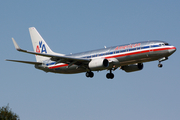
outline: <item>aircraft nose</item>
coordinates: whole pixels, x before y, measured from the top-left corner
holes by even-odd
[[[170,50],[169,48],[169,53],[172,54],[176,51],[176,47],[173,46]]]

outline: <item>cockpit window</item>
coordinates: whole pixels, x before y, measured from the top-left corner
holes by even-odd
[[[159,46],[170,45],[167,43],[162,43],[160,44],[159,45]]]

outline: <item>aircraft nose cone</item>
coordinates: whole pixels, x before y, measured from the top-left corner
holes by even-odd
[[[173,46],[170,50],[169,48],[169,53],[172,54],[176,51],[176,47]]]

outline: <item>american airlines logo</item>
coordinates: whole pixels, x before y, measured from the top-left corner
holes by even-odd
[[[42,41],[39,41],[39,45],[37,45],[36,50],[37,53],[44,53],[42,52],[47,53],[46,49],[45,44],[42,44]]]
[[[118,46],[114,49],[116,50],[125,49],[129,48],[140,47],[141,43],[137,43],[139,44],[132,44],[124,46]]]

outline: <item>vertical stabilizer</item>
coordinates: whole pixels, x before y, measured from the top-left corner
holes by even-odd
[[[35,27],[30,27],[29,30],[31,38],[34,51],[35,52],[49,54],[55,54],[49,47],[47,44],[36,29]],[[36,55],[36,60],[37,62],[41,62],[48,59],[50,58]]]

